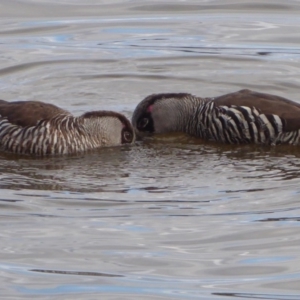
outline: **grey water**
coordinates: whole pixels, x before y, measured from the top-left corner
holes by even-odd
[[[195,140],[181,135],[148,138],[132,146],[108,148],[73,156],[37,158],[0,153],[0,299],[6,299],[225,299],[300,299],[300,147],[229,146]],[[279,95],[300,102],[300,5],[299,1],[211,0],[194,1],[80,0],[0,0],[0,98],[7,100],[40,100],[55,104],[77,115],[90,110],[110,109],[121,112],[130,118],[136,105],[149,94],[164,92],[188,92],[202,97],[216,96],[246,88]]]

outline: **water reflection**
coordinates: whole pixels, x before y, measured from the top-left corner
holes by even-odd
[[[0,153],[1,261],[1,296],[7,298],[33,297],[46,298],[53,295],[58,299],[68,298],[135,299],[225,299],[230,298],[299,299],[291,293],[299,293],[299,148],[286,146],[272,147],[225,145],[205,142],[180,135],[150,138],[131,147],[108,148],[76,156],[35,158]],[[0,81],[1,98],[9,100],[41,100],[55,104],[76,114],[89,110],[110,109],[122,112],[130,118],[133,110],[139,101],[149,94],[165,92],[187,92],[205,97],[212,97],[245,88],[276,94],[299,102],[299,14],[300,4],[295,1],[230,1],[225,4],[223,0],[166,2],[145,0],[141,3],[126,0],[94,1],[65,0],[61,1],[3,0],[0,12],[0,40],[1,46]]]
[[[97,272],[89,272],[73,271],[69,271],[51,270],[46,270],[36,269],[32,269],[31,272],[35,272],[52,274],[71,275],[87,276],[91,276],[110,277],[123,277],[122,275],[110,274],[103,273]]]
[[[207,201],[202,195],[205,190],[213,188],[221,194],[255,193],[264,192],[273,193],[277,190],[281,190],[283,186],[276,183],[285,181],[289,182],[287,186],[294,186],[294,192],[298,191],[296,185],[299,175],[299,161],[300,151],[295,147],[287,147],[233,146],[214,143],[208,143],[182,136],[169,137],[165,136],[140,142],[135,146],[131,147],[102,149],[98,151],[76,156],[36,158],[24,157],[8,154],[1,154],[0,159],[2,161],[0,169],[2,173],[1,187],[12,189],[53,190],[62,190],[83,192],[100,192],[129,193],[133,199],[143,194],[156,195],[167,192],[166,197],[183,196],[183,194]],[[220,181],[214,181],[215,174],[219,174]]]
[[[264,299],[280,300],[294,300],[298,299],[299,295],[281,294],[266,294],[246,293],[231,293],[226,292],[222,293],[212,293],[215,295],[233,298],[246,299]]]

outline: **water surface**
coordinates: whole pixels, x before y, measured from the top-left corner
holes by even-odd
[[[0,153],[0,204],[1,208],[0,257],[0,287],[2,299],[218,299],[300,299],[300,203],[300,149],[293,147],[230,146],[203,142],[179,135],[150,138],[131,147],[106,148],[81,155],[38,159],[4,153]],[[107,1],[65,1],[6,0],[1,2],[0,17],[0,98],[12,101],[34,99],[53,103],[78,115],[89,110],[109,109],[119,111],[130,117],[137,103],[149,94],[163,92],[189,92],[203,97],[216,96],[245,88],[276,94],[299,102],[300,42],[299,38],[300,6],[299,1],[225,1],[138,1],[121,0]]]

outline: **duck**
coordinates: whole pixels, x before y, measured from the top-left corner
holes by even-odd
[[[165,133],[178,132],[206,140],[230,144],[248,144],[277,145],[281,144],[300,145],[300,103],[295,102],[279,96],[244,89],[239,91],[211,98],[203,98],[187,93],[165,93],[149,95],[138,104],[135,109],[132,116],[132,123],[138,137],[142,138],[146,135]]]
[[[135,139],[135,133],[130,121],[123,114],[116,112],[103,110],[86,112],[79,116],[74,116],[69,112],[52,104],[39,101],[17,101],[9,102],[4,100],[0,100],[0,150],[20,154],[25,154],[41,156],[46,155],[51,155],[74,154],[102,147],[123,145],[124,144],[132,144]]]

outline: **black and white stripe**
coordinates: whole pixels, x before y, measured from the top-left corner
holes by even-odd
[[[67,115],[59,115],[49,120],[45,120],[38,122],[36,126],[31,126],[23,127],[12,124],[5,118],[0,118],[0,146],[2,150],[16,153],[25,154],[47,155],[51,154],[64,154],[81,152],[101,146],[101,143],[93,138],[93,136],[86,133],[82,119]]]
[[[216,106],[213,100],[209,101],[204,101],[198,110],[197,115],[198,122],[189,123],[185,131],[193,135],[210,140],[233,144],[252,143],[273,145],[282,144],[299,144],[300,136],[300,130],[297,130],[289,132],[284,132],[284,122],[278,115],[261,113],[255,107],[237,106]],[[196,124],[196,128],[192,126]]]
[[[154,94],[147,97],[138,104],[133,113],[132,122],[137,134],[141,137],[147,134],[155,134],[177,132],[182,132],[199,138],[233,144],[253,143],[270,145],[285,144],[289,144],[296,145],[300,144],[300,103],[295,102],[275,95],[260,93],[248,90],[243,90],[236,92],[213,98],[203,98],[184,93],[170,93]]]

